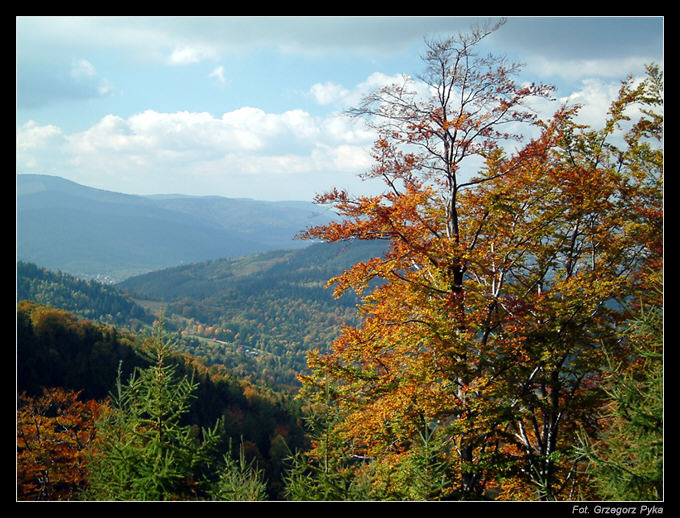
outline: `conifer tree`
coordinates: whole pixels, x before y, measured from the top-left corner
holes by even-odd
[[[242,443],[239,449],[239,457],[238,462],[229,455],[224,455],[224,468],[221,470],[219,479],[211,491],[213,500],[238,501],[258,501],[267,500],[268,494],[262,471],[254,463],[254,461],[247,462],[245,458],[245,453]]]
[[[288,500],[313,501],[346,501],[376,499],[370,488],[370,475],[365,460],[353,455],[335,428],[343,419],[334,400],[336,395],[326,375],[323,391],[304,392],[304,397],[311,397],[313,402],[305,418],[306,425],[311,443],[311,448],[307,451],[297,451],[288,458],[288,468],[285,478],[286,485],[285,493]]]
[[[204,430],[202,440],[195,436],[190,425],[183,425],[181,419],[188,411],[197,384],[187,378],[177,379],[175,366],[169,362],[171,346],[163,340],[161,326],[156,337],[148,346],[147,353],[153,362],[148,368],[135,371],[127,384],[123,386],[119,375],[116,392],[112,396],[114,409],[98,422],[98,443],[90,458],[90,488],[87,498],[98,500],[135,500],[152,501],[196,499],[205,497],[206,473],[214,463],[216,445],[218,441],[217,428]]]
[[[447,484],[450,475],[447,471],[448,465],[446,451],[446,445],[437,434],[437,430],[426,427],[423,431],[419,431],[418,438],[413,448],[413,454],[409,456],[403,464],[399,465],[399,475],[403,480],[401,486],[406,489],[403,499],[423,501],[439,500],[445,497]]]
[[[602,416],[605,426],[599,440],[589,440],[586,435],[581,436],[577,453],[580,458],[589,461],[588,471],[602,498],[608,500],[663,500],[663,324],[661,309],[657,307],[646,310],[628,329],[626,338],[632,339],[638,359],[631,368],[626,369],[619,363],[612,362],[610,370],[605,379],[606,390],[609,400]]]

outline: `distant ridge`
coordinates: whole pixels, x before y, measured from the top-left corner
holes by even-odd
[[[132,195],[92,188],[55,176],[20,173],[17,177],[17,259],[78,276],[118,282],[128,277],[163,268],[214,259],[244,256],[276,249],[306,247],[308,242],[292,239],[297,233],[312,225],[321,224],[331,220],[333,215],[308,201],[272,202],[214,196],[156,195],[149,196]]]

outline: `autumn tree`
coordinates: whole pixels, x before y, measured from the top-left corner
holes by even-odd
[[[106,406],[93,400],[85,402],[79,399],[79,392],[57,388],[43,389],[43,395],[36,397],[29,396],[24,392],[17,397],[17,500],[68,500],[79,499],[81,491],[87,487],[87,451],[95,439],[95,422],[106,410]]]
[[[446,426],[449,438],[448,461],[457,465],[457,477],[449,491],[457,498],[477,497],[483,493],[485,475],[483,466],[495,453],[493,424],[500,419],[498,405],[483,394],[495,390],[487,382],[496,379],[495,366],[508,355],[489,340],[495,321],[497,286],[491,286],[491,299],[466,289],[464,280],[475,260],[485,261],[487,251],[479,248],[479,220],[462,212],[461,197],[465,191],[508,174],[541,150],[531,150],[483,177],[471,178],[464,167],[472,160],[489,160],[498,155],[501,144],[521,137],[509,130],[538,121],[526,104],[531,98],[548,96],[552,89],[538,85],[519,87],[513,79],[520,67],[493,56],[481,57],[474,52],[481,41],[501,25],[481,27],[443,41],[430,42],[425,58],[426,72],[422,78],[433,97],[420,97],[407,77],[402,84],[386,86],[366,98],[352,114],[366,117],[380,134],[373,151],[375,164],[366,176],[383,179],[387,189],[380,196],[355,196],[335,190],[318,198],[317,202],[334,204],[344,221],[308,230],[307,236],[332,241],[347,239],[381,239],[390,243],[387,253],[358,265],[333,280],[338,295],[350,287],[361,293],[374,278],[382,283],[363,299],[361,327],[345,329],[328,359],[310,358],[312,370],[328,363],[337,382],[338,400],[349,412],[341,427],[356,451],[365,456],[408,455],[419,431],[436,424]],[[309,387],[315,385],[312,378],[305,379]]]
[[[574,498],[576,469],[569,453],[579,426],[596,433],[597,426],[592,417],[601,397],[600,377],[608,368],[608,357],[625,365],[636,358],[628,343],[620,340],[621,331],[636,314],[630,310],[642,299],[660,304],[655,286],[662,268],[663,182],[663,160],[659,146],[662,129],[662,78],[657,66],[649,66],[647,78],[636,83],[630,78],[624,80],[601,128],[592,129],[575,124],[571,118],[564,119],[555,144],[542,167],[532,167],[527,182],[504,193],[507,203],[535,203],[529,229],[541,229],[524,250],[529,259],[513,270],[506,304],[514,319],[509,329],[524,340],[523,361],[514,363],[515,390],[518,395],[513,431],[525,455],[525,471],[541,499]],[[520,192],[532,192],[526,198]]]
[[[500,25],[429,43],[423,80],[433,97],[421,98],[409,82],[385,87],[371,95],[352,113],[367,117],[380,134],[373,151],[375,164],[366,176],[383,179],[386,189],[378,196],[355,196],[336,190],[318,197],[319,202],[333,204],[344,220],[308,230],[305,236],[327,240],[382,239],[389,244],[386,254],[357,264],[334,280],[336,295],[352,288],[362,295],[376,279],[381,283],[362,299],[360,326],[345,328],[328,355],[315,351],[308,360],[313,374],[303,379],[307,393],[321,392],[328,376],[333,380],[334,403],[345,417],[336,427],[346,453],[402,466],[413,460],[423,430],[437,430],[443,447],[437,449],[437,464],[450,474],[441,496],[460,499],[485,497],[498,480],[519,480],[532,489],[526,498],[562,498],[573,481],[574,470],[563,461],[576,428],[588,419],[588,410],[597,404],[596,381],[606,350],[625,357],[615,338],[617,321],[625,317],[614,302],[627,297],[642,261],[658,265],[659,156],[640,140],[657,134],[659,118],[649,115],[627,134],[627,150],[615,148],[610,140],[627,117],[625,110],[638,103],[655,103],[651,81],[634,88],[626,81],[602,130],[589,130],[574,123],[578,107],[561,107],[550,120],[540,121],[525,103],[550,94],[550,88],[532,85],[520,88],[512,79],[519,69],[499,58],[476,56],[474,48]],[[533,127],[534,138],[511,148],[509,141],[521,141],[518,126]],[[478,166],[474,175],[467,166],[471,160]],[[636,215],[646,218],[643,225],[634,223]]]

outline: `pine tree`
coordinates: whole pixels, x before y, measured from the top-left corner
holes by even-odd
[[[215,500],[236,501],[260,501],[267,500],[267,489],[262,470],[257,467],[253,461],[249,462],[246,461],[243,445],[239,447],[239,460],[237,461],[228,455],[223,456],[225,465],[220,474],[220,478],[211,491],[212,498]]]
[[[289,500],[302,501],[349,501],[375,499],[371,489],[369,469],[359,456],[352,455],[334,427],[343,419],[334,402],[334,392],[328,381],[325,377],[323,390],[309,395],[315,400],[305,417],[306,426],[312,447],[307,451],[297,451],[287,459],[288,467],[285,477],[285,495]]]
[[[206,474],[212,465],[218,440],[217,429],[203,429],[203,438],[199,440],[191,426],[182,424],[181,419],[188,412],[197,384],[185,377],[178,381],[175,373],[176,367],[170,363],[171,346],[162,339],[162,329],[159,325],[157,337],[149,344],[146,352],[154,362],[147,368],[136,371],[124,387],[119,374],[116,393],[112,394],[113,410],[98,422],[98,444],[90,456],[90,489],[87,495],[90,500],[136,500],[153,501],[201,498],[205,496]]]
[[[577,450],[579,457],[590,462],[588,470],[603,499],[612,500],[663,500],[663,318],[660,308],[653,308],[643,313],[638,320],[634,321],[626,334],[633,341],[638,360],[632,369],[623,369],[620,364],[612,364],[609,374],[605,379],[609,403],[604,413],[605,430],[597,442],[582,436]]]
[[[399,466],[399,475],[402,480],[402,486],[405,490],[404,498],[410,500],[426,501],[439,500],[445,497],[450,475],[447,471],[448,464],[446,458],[446,443],[438,436],[436,428],[431,428],[426,426],[424,431],[419,431],[418,438],[413,448],[413,455],[408,456],[403,464]]]

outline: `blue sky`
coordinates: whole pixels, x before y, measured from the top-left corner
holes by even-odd
[[[315,193],[342,186],[354,192],[374,190],[356,176],[370,166],[368,154],[374,135],[360,124],[341,115],[343,109],[356,104],[362,94],[402,74],[417,75],[421,70],[425,39],[464,31],[480,19],[457,17],[16,17],[16,90],[17,173],[55,174],[88,186],[134,194],[176,193],[276,200],[311,200]],[[509,17],[505,25],[485,41],[486,49],[525,64],[521,80],[554,84],[558,98],[583,103],[583,121],[597,125],[622,80],[627,74],[641,75],[647,62],[663,65],[663,17],[528,17]]]

